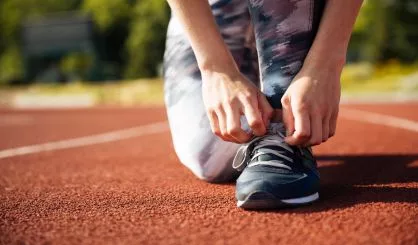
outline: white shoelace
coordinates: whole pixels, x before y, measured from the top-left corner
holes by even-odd
[[[252,161],[256,158],[262,155],[271,154],[288,161],[293,163],[293,159],[283,154],[276,150],[269,149],[268,146],[273,146],[282,148],[290,153],[294,153],[292,149],[284,141],[285,137],[283,133],[283,126],[279,124],[274,127],[269,128],[269,135],[258,137],[256,137],[246,144],[241,146],[238,150],[233,162],[233,168],[241,171],[248,165],[249,167],[259,165],[265,165],[292,170],[290,166],[282,163],[284,162],[279,160],[261,161]],[[257,153],[251,156],[252,152],[257,152]]]

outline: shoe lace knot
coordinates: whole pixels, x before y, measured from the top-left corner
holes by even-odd
[[[291,166],[289,166],[293,161],[292,156],[293,150],[288,144],[284,142],[284,133],[283,127],[281,125],[274,127],[270,127],[267,135],[258,137],[254,137],[251,141],[241,146],[238,150],[234,158],[232,167],[238,171],[242,171],[245,167],[250,166],[261,165],[265,165],[273,167],[285,169],[292,170]],[[268,160],[261,160],[253,161],[257,158],[266,154],[274,155],[274,159]]]

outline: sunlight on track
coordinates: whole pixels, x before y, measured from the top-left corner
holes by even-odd
[[[141,126],[99,134],[77,138],[46,143],[26,146],[9,149],[0,151],[0,159],[17,156],[48,151],[73,148],[92,145],[111,142],[158,133],[168,131],[168,123],[164,121],[163,122],[159,122]]]
[[[370,112],[361,110],[353,109],[347,109],[345,108],[340,110],[340,117],[347,119],[352,120],[370,123],[387,126],[397,128],[403,129],[415,132],[418,132],[418,122],[406,119],[393,116],[385,115],[378,113]]]
[[[34,119],[32,117],[23,115],[0,115],[0,127],[3,126],[15,126],[28,125],[32,123],[33,123]]]

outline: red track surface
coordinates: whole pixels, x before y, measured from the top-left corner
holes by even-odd
[[[318,156],[322,181],[321,200],[311,206],[267,212],[244,211],[235,207],[233,184],[215,185],[199,181],[179,163],[173,150],[168,132],[161,133],[114,142],[78,148],[39,153],[0,159],[0,244],[250,244],[418,244],[418,133],[391,127],[340,119],[338,133],[331,141],[315,150]],[[165,113],[163,108],[99,109],[60,111],[0,111],[0,119],[11,118],[10,122],[0,122],[0,150],[16,147],[96,134],[165,120]],[[371,105],[342,106],[396,116],[417,121],[418,104],[401,104],[397,105]]]

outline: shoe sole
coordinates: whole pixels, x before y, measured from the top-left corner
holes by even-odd
[[[246,199],[241,201],[238,199],[237,206],[244,209],[271,209],[289,207],[306,205],[316,201],[319,199],[319,193],[317,192],[313,194],[304,197],[288,199],[278,199],[271,194],[266,192],[255,192],[249,195],[248,195]]]

